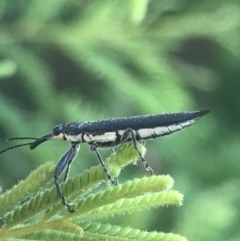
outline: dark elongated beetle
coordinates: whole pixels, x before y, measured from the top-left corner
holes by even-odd
[[[0,154],[8,150],[22,146],[29,145],[31,150],[35,149],[39,145],[45,141],[57,139],[65,140],[70,142],[70,149],[62,156],[55,169],[54,180],[59,197],[61,198],[64,205],[67,206],[69,211],[73,213],[71,206],[67,201],[60,187],[59,178],[66,167],[66,171],[64,177],[64,181],[66,181],[68,177],[70,165],[78,153],[80,147],[80,143],[86,143],[90,145],[90,150],[95,152],[109,180],[115,185],[117,181],[113,179],[108,171],[98,150],[98,148],[113,148],[121,144],[129,142],[133,142],[134,147],[138,153],[140,158],[146,169],[153,174],[153,170],[148,164],[143,156],[138,149],[137,142],[164,136],[181,130],[191,125],[200,117],[208,113],[208,110],[203,110],[201,111],[183,112],[151,115],[137,116],[130,117],[109,119],[97,121],[78,121],[64,124],[60,124],[54,127],[53,132],[40,138],[24,137],[18,137],[8,139],[13,140],[34,139],[35,141],[30,143],[26,143],[10,147],[0,152]]]

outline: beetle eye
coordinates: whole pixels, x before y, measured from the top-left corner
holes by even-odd
[[[55,126],[53,130],[53,134],[56,136],[57,136],[62,133],[63,129],[63,125],[61,124],[56,126]]]

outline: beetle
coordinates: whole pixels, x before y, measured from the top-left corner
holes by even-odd
[[[52,133],[43,136],[39,138],[29,137],[16,137],[8,139],[10,140],[16,140],[33,139],[33,142],[12,146],[1,151],[0,154],[14,148],[29,145],[31,150],[33,150],[41,144],[49,140],[64,140],[70,142],[70,148],[60,159],[56,167],[54,174],[54,181],[58,194],[61,199],[63,204],[67,207],[70,212],[73,212],[71,206],[67,201],[60,187],[59,178],[65,168],[64,181],[67,180],[71,164],[79,152],[81,142],[89,144],[91,151],[95,152],[108,178],[112,184],[116,184],[117,180],[112,178],[99,152],[98,148],[114,148],[123,143],[132,142],[146,170],[150,171],[153,175],[153,171],[137,147],[137,143],[140,142],[172,134],[194,124],[198,118],[208,113],[208,110],[202,110],[198,111],[179,112],[162,114],[146,115],[107,119],[96,121],[77,121],[69,123],[56,125],[53,129]]]

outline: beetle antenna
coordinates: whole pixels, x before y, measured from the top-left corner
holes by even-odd
[[[33,139],[31,140],[36,140],[39,138],[31,137],[14,137],[7,139],[7,141],[16,140],[26,140],[29,139],[27,140]]]
[[[33,142],[29,143],[26,143],[18,145],[12,146],[1,151],[0,150],[0,154],[1,154],[9,150],[20,147],[28,145],[31,145],[32,143]]]

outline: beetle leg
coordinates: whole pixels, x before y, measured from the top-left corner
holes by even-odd
[[[67,207],[70,212],[71,212],[75,211],[71,208],[71,205],[67,202],[65,197],[61,189],[59,182],[59,178],[65,168],[67,167],[64,177],[64,181],[68,180],[67,179],[71,163],[74,159],[78,153],[80,145],[77,143],[71,143],[71,147],[69,151],[64,154],[61,158],[56,167],[54,175],[54,182],[59,196],[62,200],[62,203]]]
[[[131,138],[135,149],[136,149],[142,162],[143,163],[146,170],[151,172],[151,175],[155,174],[154,173],[152,168],[150,167],[142,154],[139,150],[137,146],[136,133],[137,132],[130,128],[127,128],[124,132],[120,141],[121,142],[123,143],[127,141],[128,138]]]
[[[102,165],[103,168],[107,176],[108,180],[110,180],[113,185],[114,183],[114,185],[118,184],[118,180],[113,178],[112,177],[107,168],[98,150],[96,145],[92,144],[90,144],[90,150],[95,152],[96,153],[101,165]]]

